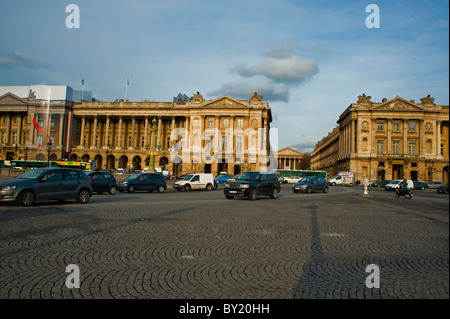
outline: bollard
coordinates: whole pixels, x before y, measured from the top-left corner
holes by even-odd
[[[364,195],[368,195],[368,180],[366,177],[364,180]]]

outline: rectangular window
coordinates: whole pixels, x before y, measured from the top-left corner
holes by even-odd
[[[416,142],[414,141],[409,141],[408,146],[408,152],[410,156],[415,156],[416,154]]]
[[[214,126],[214,118],[208,118],[208,126],[209,128],[213,128]]]
[[[384,125],[383,121],[378,121],[377,124],[377,130],[379,131],[383,131],[384,129]]]
[[[243,137],[241,136],[237,136],[236,139],[236,151],[242,151],[243,149]]]
[[[443,156],[444,154],[444,144],[441,144],[440,154]]]
[[[377,153],[378,155],[382,155],[384,152],[384,141],[382,140],[378,140],[377,143]]]
[[[239,128],[243,128],[243,119],[237,119],[237,127]]]
[[[393,154],[395,155],[399,155],[400,153],[400,141],[396,140],[394,140],[393,143]]]
[[[223,150],[227,150],[228,148],[228,136],[223,136],[222,139],[222,148]]]
[[[222,126],[225,128],[228,128],[229,124],[229,119],[227,118],[223,118],[222,122]]]
[[[392,122],[393,124],[393,132],[399,132],[400,130],[400,126],[399,121],[394,121]]]
[[[416,126],[414,121],[410,121],[409,124],[409,131],[411,132],[415,132],[416,130]]]

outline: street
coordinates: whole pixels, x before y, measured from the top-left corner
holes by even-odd
[[[414,199],[395,198],[393,191],[369,188],[369,197],[363,197],[363,187],[330,187],[329,193],[296,194],[291,191],[291,185],[283,185],[278,200],[260,196],[255,202],[238,198],[226,200],[222,190],[180,192],[170,189],[163,194],[142,192],[94,195],[86,205],[74,201],[38,203],[27,209],[13,204],[0,203],[0,298],[85,298],[220,299],[225,298],[276,299],[369,298],[383,299],[412,298],[449,298],[449,196],[440,194],[434,190],[414,191]],[[379,267],[379,288],[368,288],[366,280],[371,273],[365,270],[369,264]],[[79,272],[79,288],[69,288],[65,280],[74,273],[66,272],[67,265],[75,265]]]

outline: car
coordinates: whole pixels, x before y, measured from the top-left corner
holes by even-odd
[[[294,193],[299,193],[297,192],[301,191],[305,193],[310,193],[317,190],[323,191],[324,193],[328,193],[329,187],[329,185],[326,179],[319,177],[305,177],[292,186],[292,189]]]
[[[438,189],[441,185],[445,185],[441,182],[437,181],[433,181],[429,183],[428,184],[429,188],[432,189]]]
[[[398,180],[394,180],[389,183],[385,185],[385,189],[386,191],[390,191],[391,189],[395,189],[400,187],[400,183],[404,180],[402,179],[396,179]],[[407,184],[409,189],[413,189],[414,187],[413,181],[411,180],[407,180]]]
[[[288,178],[285,181],[285,183],[291,184],[295,184],[296,183],[302,179],[302,177],[296,176],[292,176]]]
[[[389,180],[378,180],[376,181],[370,186],[380,188],[384,187],[392,181]]]
[[[124,169],[122,168],[118,168],[115,172],[115,174],[124,174]]]
[[[448,194],[449,192],[448,188],[449,184],[444,184],[440,186],[439,186],[437,190],[438,193]]]
[[[91,184],[94,192],[98,192],[96,193],[100,194],[103,192],[107,192],[112,195],[116,194],[117,190],[117,183],[116,179],[112,173],[99,171],[95,171],[87,174],[90,178],[91,180]]]
[[[414,189],[417,190],[423,190],[428,188],[428,184],[427,183],[414,181],[413,183],[414,185]]]
[[[123,180],[117,182],[117,186],[120,193],[126,191],[130,193],[137,191],[145,190],[149,192],[157,191],[162,194],[167,188],[166,178],[160,173],[138,173],[140,174],[135,174]]]
[[[236,177],[235,179],[225,182],[224,187],[224,194],[227,199],[232,199],[235,197],[246,197],[250,200],[256,200],[257,196],[269,196],[273,199],[276,199],[281,189],[281,184],[277,177],[274,173],[252,171],[243,173]]]
[[[78,169],[60,168],[36,168],[17,176],[13,179],[2,181],[0,183],[0,201],[9,202],[16,202],[22,206],[29,206],[37,201],[56,200],[61,202],[67,199],[75,199],[80,203],[88,203],[93,193],[90,178],[82,171]]]
[[[184,177],[183,180],[175,182],[174,188],[180,191],[182,190],[189,191],[193,189],[206,189],[208,192],[215,188],[215,182],[212,174],[205,173],[203,174],[189,174]]]
[[[219,176],[215,178],[215,182],[219,184],[222,183],[223,183],[228,180],[233,178],[233,175],[229,174],[219,174]]]

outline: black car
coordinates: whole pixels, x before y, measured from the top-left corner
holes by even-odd
[[[122,192],[126,191],[131,193],[140,190],[145,190],[149,192],[157,191],[162,194],[167,188],[166,179],[162,174],[158,173],[140,173],[131,176],[121,181],[117,182],[118,190]]]
[[[439,187],[437,190],[438,193],[448,194],[449,192],[448,188],[449,184],[444,184],[440,186]]]
[[[246,197],[250,200],[255,200],[260,195],[265,195],[269,196],[273,199],[276,199],[281,189],[280,182],[276,175],[274,173],[260,172],[246,172],[224,183],[224,194],[227,199],[232,199],[235,197]]]
[[[0,201],[11,202],[17,202],[22,206],[31,206],[35,201],[54,200],[63,201],[67,199],[75,199],[80,203],[88,203],[93,191],[90,179],[82,170],[63,168],[37,168],[26,172],[12,179],[6,180],[0,182]]]
[[[392,181],[389,180],[377,180],[373,182],[370,186],[379,188],[383,188]]]
[[[318,177],[304,177],[299,181],[295,184],[294,184],[292,188],[293,192],[298,193],[299,191],[303,191],[305,193],[310,193],[317,190],[323,191],[324,193],[328,193],[329,188],[328,183],[324,178]]]
[[[117,186],[116,179],[112,173],[107,172],[103,172],[97,171],[99,172],[92,172],[88,173],[88,177],[89,176],[91,180],[91,184],[94,192],[97,192],[99,195],[103,192],[107,192],[112,195],[116,194],[117,190]]]
[[[428,188],[428,184],[427,183],[414,181],[413,183],[414,185],[414,189],[417,190],[423,190]]]

